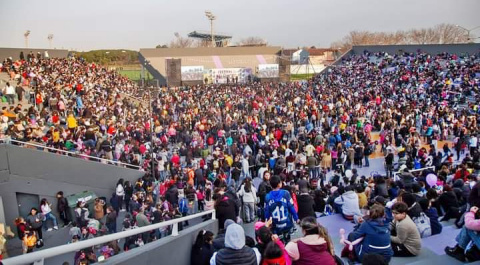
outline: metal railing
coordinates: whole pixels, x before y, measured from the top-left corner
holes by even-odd
[[[428,167],[418,169],[410,170],[408,171],[411,173],[421,171],[427,170],[430,169],[435,169],[435,166],[432,166]],[[396,181],[400,179],[399,176],[402,173],[399,171],[393,173],[394,179],[394,181]]]
[[[89,158],[88,162],[92,159],[103,164],[110,165],[126,167],[133,168],[140,170],[141,166],[125,163],[98,157],[91,156],[84,154],[68,151],[51,147],[48,147],[44,145],[28,142],[21,141],[10,139],[4,138],[0,138],[0,143],[8,144],[15,143],[16,145],[21,147],[26,146],[35,147],[35,149],[41,148],[45,150],[53,151],[57,154],[74,157],[75,158]]]
[[[179,236],[178,227],[178,223],[182,222],[207,215],[212,214],[211,220],[216,220],[215,210],[207,211],[167,221],[125,231],[90,239],[69,244],[50,248],[9,258],[2,261],[4,265],[21,265],[34,263],[34,265],[43,265],[45,260],[45,259],[81,250],[87,248],[132,236],[147,232],[164,227],[172,225],[172,233],[170,236]]]

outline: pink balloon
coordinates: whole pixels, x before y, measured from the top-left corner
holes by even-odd
[[[431,187],[436,186],[437,178],[438,177],[434,174],[432,173],[427,175],[426,180],[427,184]]]

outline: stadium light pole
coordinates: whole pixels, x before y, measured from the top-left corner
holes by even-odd
[[[214,36],[213,25],[213,21],[217,18],[210,12],[212,11],[205,11],[205,13],[206,17],[210,20],[210,24],[211,36],[212,47],[216,47],[216,45]]]
[[[32,31],[28,30],[24,33],[25,43],[25,47],[28,48],[28,38],[31,32]]]
[[[53,34],[49,34],[47,38],[49,42],[49,48],[52,49],[52,43],[54,35]]]
[[[471,32],[475,30],[480,29],[480,26],[475,27],[470,29],[468,29],[459,25],[456,25],[456,27],[464,30],[467,34],[467,41],[470,41],[478,38],[471,38]]]

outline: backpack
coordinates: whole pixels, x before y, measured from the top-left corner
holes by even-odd
[[[414,217],[413,220],[418,230],[421,237],[422,238],[428,237],[432,235],[430,220],[427,215],[423,212],[421,212],[419,217]]]
[[[188,212],[188,202],[187,197],[186,199],[185,197],[181,199],[179,203],[179,209],[180,213],[182,213],[183,214]]]

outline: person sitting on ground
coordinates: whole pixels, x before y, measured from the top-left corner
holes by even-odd
[[[245,246],[245,234],[243,229],[240,225],[233,223],[235,224],[230,224],[227,228],[225,236],[225,248],[215,252],[210,260],[210,265],[224,265],[228,264],[245,265],[257,265],[260,263],[261,257],[260,253],[255,249]]]
[[[390,234],[389,225],[386,221],[385,216],[385,208],[379,204],[375,204],[370,209],[368,217],[365,218],[357,229],[348,235],[348,241],[353,242],[361,238],[363,238],[362,242],[354,245],[353,255],[350,254],[350,246],[347,244],[342,252],[342,256],[346,256],[354,260],[361,261],[365,254],[375,253],[383,256],[387,262],[389,262],[393,254],[390,244]]]
[[[318,223],[314,217],[307,217],[301,220],[300,225],[302,229],[303,237],[298,239],[294,239],[286,245],[285,249],[296,265],[310,264],[314,265],[318,264],[331,265],[335,265],[334,250],[333,243],[330,238],[326,229]]]
[[[431,235],[441,234],[443,228],[442,224],[439,222],[438,217],[439,219],[438,214],[436,208],[432,207],[431,206],[431,202],[427,199],[422,199],[417,203],[419,203],[424,213],[428,216],[430,220],[431,230]]]
[[[339,206],[341,206],[342,212],[343,217],[348,220],[353,220],[358,223],[358,219],[362,216],[362,214],[359,207],[359,199],[357,195],[353,189],[353,186],[349,185],[349,186],[345,187],[345,192],[341,195],[335,199],[334,203]]]
[[[303,186],[301,187],[300,188],[300,193],[297,198],[298,208],[298,216],[300,220],[308,216],[315,217],[316,217],[315,210],[314,212],[314,207],[315,203],[313,197],[309,194],[307,186]]]
[[[446,247],[445,250],[446,254],[462,262],[472,262],[478,259],[472,255],[472,251],[466,251],[469,244],[473,242],[473,247],[470,249],[480,249],[480,234],[478,233],[480,230],[480,219],[477,218],[478,214],[478,206],[474,206],[470,208],[470,211],[465,214],[465,225],[455,239],[458,243],[453,247]]]
[[[407,257],[416,256],[420,253],[421,247],[421,239],[420,234],[415,224],[407,213],[408,211],[408,207],[406,203],[402,202],[396,202],[392,207],[392,212],[394,217],[394,221],[390,224],[391,232],[391,243],[394,254],[394,256],[399,257]]]

